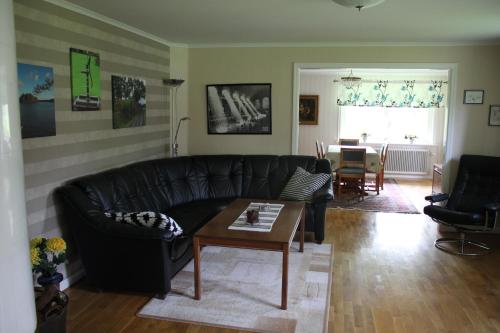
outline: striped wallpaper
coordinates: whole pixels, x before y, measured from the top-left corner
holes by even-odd
[[[38,0],[15,0],[15,21],[18,62],[53,67],[54,73],[56,128],[57,136],[27,139],[23,140],[26,197],[29,237],[43,235],[50,237],[64,235],[66,239],[71,239],[58,219],[52,196],[53,190],[67,180],[88,174],[137,161],[167,156],[169,147],[169,100],[167,90],[162,84],[162,78],[169,78],[169,47],[93,19]],[[101,57],[101,87],[102,106],[100,111],[71,112],[71,101],[69,51],[70,47],[97,52]],[[146,114],[146,126],[112,130],[111,89],[111,78],[113,74],[123,75],[145,79],[147,107]],[[81,275],[82,270],[78,258],[72,253],[70,242],[69,261],[62,271],[69,281]]]

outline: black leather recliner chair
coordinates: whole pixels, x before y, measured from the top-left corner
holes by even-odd
[[[461,234],[461,238],[440,238],[435,241],[435,247],[449,253],[461,255],[479,255],[491,252],[491,248],[484,243],[466,239],[466,233],[482,233],[496,231],[500,231],[500,157],[472,155],[463,155],[460,160],[458,173],[453,190],[451,194],[438,194],[425,197],[431,204],[424,208],[424,213],[439,223],[456,228]],[[444,200],[448,200],[445,206],[433,205]]]
[[[140,162],[76,179],[56,190],[56,198],[61,214],[61,223],[69,226],[89,283],[101,289],[109,289],[148,292],[164,295],[170,290],[170,279],[193,257],[192,238],[195,232],[236,198],[277,199],[290,178],[299,166],[312,173],[332,173],[329,161],[309,156],[238,155],[205,155],[162,159]],[[112,222],[103,213],[107,211],[135,212],[146,210],[165,213],[175,219],[183,229],[183,235],[176,237],[168,230],[140,227]],[[320,243],[324,238],[326,203],[333,198],[332,182],[328,181],[322,188],[315,192],[311,201],[307,203],[305,216],[306,230],[314,232],[315,240]]]

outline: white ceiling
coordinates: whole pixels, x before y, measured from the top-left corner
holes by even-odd
[[[339,6],[330,0],[149,0],[145,1],[129,0],[50,0],[50,2],[68,2],[106,16],[170,42],[187,44],[195,46],[215,44],[298,44],[309,43],[313,44],[372,43],[500,43],[500,0],[388,0],[377,6],[359,11]]]

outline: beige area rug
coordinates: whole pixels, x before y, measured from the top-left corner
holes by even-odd
[[[308,332],[312,333],[327,332],[332,270],[333,247],[329,244],[318,245],[313,243],[306,243],[304,253],[298,252],[298,243],[292,243],[289,258],[288,310],[280,310],[281,293],[282,253],[276,252],[207,246],[203,248],[201,264],[202,270],[202,295],[200,301],[194,300],[194,285],[193,260],[172,279],[172,289],[164,301],[153,298],[139,311],[138,316],[212,326],[260,332]]]

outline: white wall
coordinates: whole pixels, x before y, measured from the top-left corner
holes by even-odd
[[[190,122],[189,151],[193,154],[239,153],[267,153],[286,154],[291,153],[293,107],[292,109],[293,67],[294,63],[457,63],[457,86],[453,124],[455,135],[450,143],[452,155],[456,163],[460,155],[467,153],[491,155],[500,155],[500,132],[497,127],[488,127],[487,122],[490,104],[500,104],[500,86],[498,82],[500,46],[384,46],[362,47],[253,47],[215,48],[193,48],[189,50],[189,114],[194,119]],[[247,83],[251,82],[272,82],[272,107],[273,135],[207,135],[206,97],[205,88],[206,84],[222,83]],[[486,91],[484,105],[464,105],[462,101],[464,89],[482,89]]]
[[[451,159],[451,177],[454,178],[459,158],[464,153],[500,156],[500,130],[496,127],[489,127],[488,122],[489,104],[500,104],[500,86],[497,81],[500,71],[500,45],[474,46],[374,46],[352,47],[245,47],[223,48],[192,48],[189,52],[189,113],[191,117],[189,137],[189,150],[191,154],[243,153],[260,153],[289,154],[292,150],[292,130],[293,102],[293,69],[295,63],[419,63],[444,63],[457,65],[456,86],[452,124],[455,133],[449,144]],[[207,135],[206,99],[205,84],[223,83],[272,82],[272,117],[273,135]],[[462,101],[464,89],[485,89],[484,105],[464,105]]]
[[[301,74],[300,79],[300,94],[305,95],[319,95],[318,125],[299,125],[299,146],[298,153],[302,155],[316,155],[315,140],[324,142],[325,146],[332,144],[337,141],[338,123],[338,107],[336,103],[338,90],[334,88],[334,75],[330,74]]]

